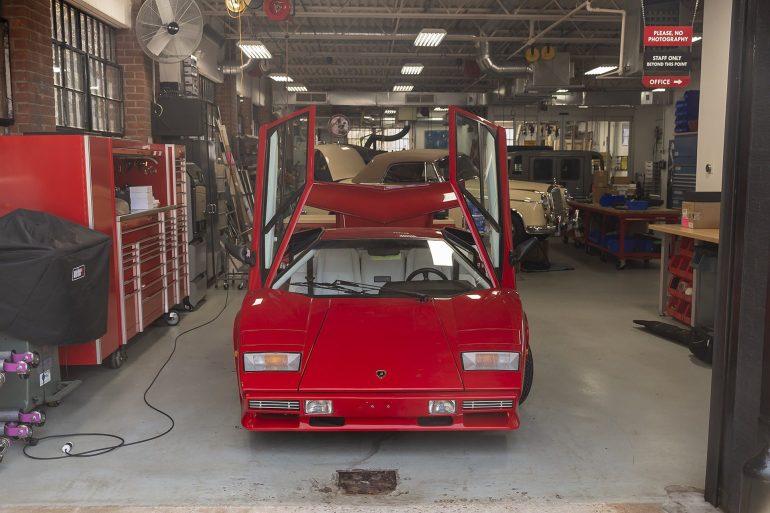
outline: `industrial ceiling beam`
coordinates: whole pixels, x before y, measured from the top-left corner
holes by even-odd
[[[547,11],[535,10],[527,13],[509,14],[488,12],[471,12],[451,13],[431,11],[409,12],[399,12],[398,17],[402,20],[478,20],[501,21],[557,21],[563,19],[565,13],[560,10],[553,10]],[[374,11],[366,11],[350,8],[340,11],[322,11],[318,10],[306,11],[297,10],[293,18],[338,19],[383,19],[392,20],[397,16],[394,12],[378,10]],[[601,15],[576,15],[571,18],[574,22],[609,23],[616,21],[616,17]],[[202,13],[207,16],[229,17],[228,13],[223,10],[206,10]],[[250,11],[250,16],[265,18],[265,14],[260,10]]]
[[[276,40],[337,40],[360,41],[414,41],[415,34],[354,33],[333,33],[329,32],[307,33],[291,33],[287,34],[262,32],[259,37],[263,39],[272,38]],[[543,37],[538,40],[543,43],[560,44],[581,44],[592,45],[599,44],[616,46],[620,43],[618,37]],[[511,42],[524,43],[530,39],[525,36],[486,36],[464,35],[447,35],[443,41],[468,42],[484,41],[489,42]],[[228,36],[228,39],[238,40],[239,36]],[[251,37],[244,34],[244,38]]]

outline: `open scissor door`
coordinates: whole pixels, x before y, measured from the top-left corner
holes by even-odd
[[[315,124],[315,107],[310,107],[295,112],[273,123],[260,128],[257,177],[255,187],[255,213],[253,247],[257,264],[250,278],[250,287],[254,288],[271,282],[278,269],[312,185]]]
[[[487,268],[487,274],[499,285],[506,287],[515,287],[513,267],[511,256],[513,247],[506,164],[507,160],[506,138],[504,129],[456,107],[449,107],[450,181],[457,194],[467,227],[472,233]]]

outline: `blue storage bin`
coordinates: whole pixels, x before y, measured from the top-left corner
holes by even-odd
[[[604,245],[609,250],[616,253],[619,252],[619,240],[617,236],[611,237],[613,238],[608,237]],[[638,242],[635,238],[631,237],[626,237],[624,241],[624,252],[635,252]]]
[[[624,205],[626,200],[624,196],[620,195],[616,195],[604,194],[600,199],[600,205],[606,207],[612,207],[616,205]]]
[[[626,203],[627,209],[632,210],[647,210],[649,207],[649,201],[643,200],[631,200]]]

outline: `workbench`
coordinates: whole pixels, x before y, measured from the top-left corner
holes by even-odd
[[[617,258],[617,269],[625,268],[627,259],[643,260],[646,264],[649,260],[660,258],[660,253],[653,248],[642,248],[628,247],[633,240],[627,237],[632,223],[679,223],[681,218],[681,211],[672,209],[652,208],[645,210],[630,210],[621,208],[605,207],[597,204],[571,201],[567,204],[578,213],[578,217],[582,219],[583,232],[573,230],[572,237],[577,245],[584,244],[587,250],[592,249],[598,250],[601,257],[604,261],[609,254]],[[646,226],[638,233],[647,233]],[[615,242],[614,230],[617,232],[617,241]]]
[[[697,263],[693,262],[696,251],[696,242],[717,245],[719,241],[719,229],[696,229],[686,228],[679,225],[657,225],[650,227],[652,231],[662,235],[659,301],[659,312],[661,316],[667,315],[693,327],[712,327],[714,319],[714,299],[716,288],[715,272],[701,272]]]

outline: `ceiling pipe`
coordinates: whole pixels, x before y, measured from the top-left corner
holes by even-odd
[[[221,72],[225,75],[232,75],[237,74],[244,71],[250,67],[255,60],[249,57],[247,61],[240,65],[221,65]]]
[[[509,59],[515,56],[529,47],[563,22],[575,16],[580,11],[590,5],[590,1],[586,0],[569,12],[559,18],[550,25],[537,34],[531,37],[517,50],[508,56]]]
[[[477,20],[500,21],[552,21],[562,19],[563,13],[554,9],[548,9],[547,11],[535,10],[515,14],[466,12],[462,10],[456,13],[434,12],[400,12],[397,16],[402,20],[425,20],[429,21],[444,20]],[[293,18],[344,19],[381,19],[394,20],[395,14],[391,11],[357,11],[353,8],[339,11],[313,11],[298,10],[293,14]],[[610,22],[614,19],[609,16],[595,16],[583,15],[576,17],[575,21],[586,22]],[[202,10],[203,16],[222,17],[227,16],[226,10]],[[255,18],[265,17],[261,9],[253,12]]]
[[[624,58],[624,52],[626,29],[626,11],[621,9],[594,8],[591,4],[590,0],[586,1],[586,11],[594,13],[617,14],[621,14],[621,22],[620,45],[619,58],[618,67],[616,71],[603,75],[598,78],[604,78],[613,75],[623,76],[625,67]]]
[[[479,54],[476,61],[483,72],[491,72],[499,75],[512,76],[532,75],[534,69],[528,65],[501,65],[494,62],[491,58],[488,41],[476,43],[477,48],[479,48]]]

